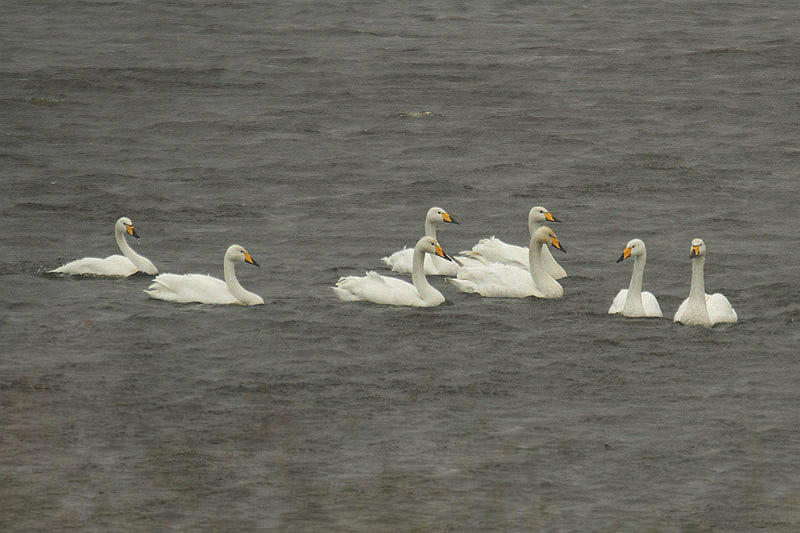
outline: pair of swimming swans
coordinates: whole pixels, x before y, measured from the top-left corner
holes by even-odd
[[[231,245],[227,250],[224,257],[224,281],[206,275],[192,274],[185,275],[163,274],[157,276],[146,292],[151,297],[168,301],[185,303],[194,302],[213,304],[235,304],[254,305],[263,304],[263,298],[244,289],[239,283],[235,273],[235,263],[244,262],[259,266],[248,252],[241,245]],[[151,261],[133,251],[125,239],[126,234],[139,239],[132,222],[128,217],[121,217],[115,224],[115,237],[117,244],[123,255],[113,255],[104,259],[88,257],[76,260],[49,271],[49,273],[71,275],[84,275],[104,277],[128,277],[138,272],[153,275],[159,273]]]
[[[710,295],[705,293],[704,276],[704,268],[706,252],[706,245],[702,239],[694,239],[691,246],[690,257],[692,261],[692,275],[689,297],[683,301],[676,312],[673,321],[687,325],[712,326],[717,323],[736,323],[738,316],[727,298],[721,292]],[[642,290],[643,277],[646,261],[646,247],[641,239],[633,239],[626,245],[617,263],[634,256],[634,264],[629,289],[621,289],[615,297],[608,311],[609,314],[621,314],[628,317],[652,317],[661,318],[663,314],[656,298],[652,293]]]
[[[412,273],[413,268],[414,248],[405,248],[381,259],[392,271],[403,274]],[[424,254],[424,274],[429,275],[456,275],[459,266],[451,260],[447,260],[434,254]],[[440,207],[433,207],[428,210],[425,220],[425,235],[436,240],[437,236],[437,225],[445,223],[459,224],[450,214]]]

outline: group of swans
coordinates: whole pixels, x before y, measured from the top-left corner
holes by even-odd
[[[381,304],[426,307],[439,305],[445,300],[441,293],[427,283],[426,274],[457,276],[448,279],[460,292],[481,294],[486,297],[522,298],[532,296],[543,298],[559,298],[563,296],[563,287],[555,280],[566,276],[566,272],[557,264],[547,249],[547,244],[565,253],[554,231],[543,224],[547,221],[559,222],[545,207],[534,207],[529,213],[530,246],[525,248],[505,243],[495,237],[483,239],[470,250],[453,259],[446,254],[436,239],[436,226],[442,222],[457,223],[443,208],[433,207],[427,213],[425,223],[425,236],[420,239],[412,251],[406,248],[382,259],[396,273],[412,272],[412,283],[370,271],[364,276],[348,276],[340,278],[332,290],[343,301],[368,301]],[[411,253],[411,261],[406,257]]]
[[[370,271],[364,276],[348,276],[340,278],[332,291],[343,301],[367,301],[379,304],[424,307],[437,306],[445,300],[441,293],[427,282],[426,275],[456,276],[448,279],[460,292],[479,294],[486,297],[523,298],[532,296],[540,298],[561,298],[565,292],[558,281],[568,275],[553,257],[547,246],[566,252],[554,231],[546,223],[559,221],[544,207],[536,206],[529,211],[528,223],[531,239],[528,248],[505,243],[495,237],[481,239],[475,246],[451,259],[436,240],[436,226],[444,222],[457,223],[443,208],[432,207],[426,215],[424,236],[413,249],[405,248],[381,260],[396,273],[412,273],[412,283]],[[692,272],[690,295],[681,304],[674,316],[674,322],[690,325],[712,326],[717,323],[732,323],[738,320],[737,314],[726,297],[718,293],[711,295],[705,294],[704,281],[705,243],[700,239],[693,239],[691,248]],[[618,292],[608,310],[608,314],[620,314],[627,317],[664,317],[659,304],[653,293],[642,290],[647,248],[642,240],[634,239],[628,242],[617,262],[633,257],[634,263],[629,287]]]
[[[249,253],[240,245],[234,244],[227,249],[223,260],[224,281],[207,275],[197,274],[178,275],[174,274],[160,274],[155,277],[146,292],[150,297],[167,301],[181,303],[230,304],[253,305],[263,304],[263,299],[258,295],[244,289],[238,281],[235,272],[235,264],[243,262],[259,266]],[[158,274],[158,270],[151,261],[133,251],[125,239],[125,233],[135,238],[139,238],[130,219],[122,216],[115,224],[115,236],[117,244],[123,255],[113,255],[103,259],[89,257],[73,261],[48,272],[54,274],[95,276],[102,277],[128,277],[138,272],[151,275]]]
[[[427,282],[426,275],[456,276],[447,279],[461,292],[479,294],[485,297],[523,298],[533,296],[539,298],[562,298],[564,289],[557,280],[566,277],[566,273],[549,252],[548,246],[566,252],[554,231],[546,223],[559,221],[544,207],[538,206],[529,210],[528,225],[531,237],[528,248],[508,244],[494,237],[482,239],[470,249],[451,259],[436,239],[436,225],[443,223],[459,223],[443,209],[435,207],[428,211],[425,222],[425,234],[412,249],[405,248],[382,260],[397,273],[411,273],[412,283],[370,271],[364,276],[342,276],[331,290],[343,301],[365,301],[388,305],[422,307],[438,306],[445,301],[444,296]],[[224,280],[201,274],[159,274],[145,291],[150,297],[171,302],[188,303],[263,305],[262,297],[243,288],[236,277],[235,263],[258,264],[242,246],[235,244],[226,249],[223,262]],[[693,239],[691,246],[692,275],[689,297],[682,302],[675,314],[674,321],[687,325],[712,326],[718,323],[735,323],[739,318],[726,297],[719,293],[705,294],[704,273],[706,246],[702,239]],[[159,272],[151,261],[133,251],[124,236],[139,237],[130,218],[122,217],[115,222],[115,238],[122,255],[113,255],[104,259],[89,257],[76,260],[48,272],[55,274],[112,277],[127,277],[139,272],[155,276]],[[663,317],[660,306],[654,294],[642,290],[647,253],[645,243],[638,238],[628,242],[617,262],[633,257],[634,263],[629,288],[618,291],[607,313],[629,317]]]

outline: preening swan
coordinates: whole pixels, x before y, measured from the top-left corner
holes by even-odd
[[[444,296],[427,282],[423,265],[425,254],[433,254],[446,260],[451,260],[434,238],[429,236],[423,236],[417,243],[413,251],[412,284],[396,278],[379,275],[373,271],[367,272],[364,277],[352,276],[341,277],[332,289],[341,300],[348,301],[367,301],[380,304],[404,306],[425,307],[437,306],[445,301]]]
[[[560,298],[564,295],[563,287],[544,269],[542,249],[548,244],[565,253],[565,250],[551,228],[543,226],[534,231],[529,245],[529,259],[530,269],[515,265],[499,263],[478,264],[460,267],[457,278],[448,278],[461,292],[478,293],[486,297],[521,298],[531,296],[542,298]]]
[[[403,274],[408,274],[412,272],[413,262],[414,248],[405,248],[402,250],[398,251],[387,257],[383,257],[382,261],[394,271]],[[424,270],[426,275],[456,275],[459,266],[451,260],[446,260],[435,255],[426,255],[424,259]],[[448,223],[459,224],[446,211],[438,207],[433,207],[428,210],[425,221],[425,231],[424,235],[437,239],[436,228],[441,223]]]
[[[115,224],[115,238],[118,246],[123,255],[114,255],[104,258],[87,257],[70,262],[58,268],[48,271],[54,273],[72,275],[89,275],[111,277],[127,277],[139,271],[148,274],[157,274],[158,270],[148,259],[134,252],[125,239],[125,233],[135,238],[139,238],[130,219],[126,217],[120,217]]]
[[[529,269],[529,248],[508,244],[494,237],[482,239],[470,250],[464,251],[455,259],[464,265],[474,265],[478,263],[499,263],[513,265]],[[538,228],[543,227],[546,222],[560,222],[545,207],[537,206],[530,210],[528,218],[528,225],[531,237]],[[554,259],[548,248],[543,247],[542,256],[542,263],[546,271],[555,279],[560,279],[567,276],[566,272]]]
[[[692,266],[691,284],[689,297],[682,302],[674,316],[674,322],[679,322],[685,325],[700,325],[710,327],[717,323],[735,323],[738,319],[737,314],[726,297],[720,293],[709,295],[705,293],[704,278],[704,267],[706,251],[706,247],[703,239],[694,239],[692,242],[690,255]]]
[[[244,289],[239,283],[235,273],[235,263],[245,262],[256,266],[260,266],[242,246],[234,244],[229,247],[224,256],[224,281],[207,275],[197,274],[178,275],[174,274],[162,274],[156,277],[145,292],[151,297],[171,302],[184,303],[195,302],[209,304],[230,304],[257,305],[265,303],[260,296]]]
[[[618,263],[632,256],[634,260],[633,271],[628,289],[621,289],[615,297],[611,306],[608,311],[609,314],[621,314],[627,317],[663,317],[662,312],[656,298],[652,293],[642,290],[642,283],[646,260],[646,248],[644,242],[639,239],[634,239],[628,242],[617,262]]]

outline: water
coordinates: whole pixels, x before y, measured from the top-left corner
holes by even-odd
[[[614,2],[319,2],[11,2],[0,20],[1,290],[0,411],[0,530],[14,531],[796,531],[800,525],[798,386],[797,177],[798,11],[794,3]],[[417,310],[338,302],[328,288],[340,276],[381,268],[380,257],[418,240],[427,208],[441,205],[462,222],[440,230],[440,242],[453,254],[492,234],[512,243],[526,243],[528,208],[544,204],[563,222],[553,226],[565,247],[565,298],[557,301],[488,299],[462,294],[436,278],[449,303],[434,309]],[[233,242],[245,245],[262,267],[239,267],[241,284],[266,298],[262,307],[172,305],[146,298],[147,276],[118,280],[53,279],[42,273],[73,258],[114,254],[113,223],[121,215],[131,216],[141,237],[134,245],[164,272],[221,274],[224,249]],[[706,290],[726,294],[740,315],[739,323],[710,329],[675,326],[670,319],[690,287],[689,242],[696,236],[707,242]],[[605,314],[617,290],[628,284],[631,264],[614,264],[626,241],[644,238],[649,252],[644,288],[658,295],[666,320],[631,320]]]

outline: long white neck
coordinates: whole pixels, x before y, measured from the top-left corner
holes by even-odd
[[[644,308],[642,298],[642,292],[643,278],[646,262],[646,255],[635,256],[632,274],[628,290],[627,297],[623,311],[629,314],[635,312],[640,314],[644,314]]]
[[[252,301],[254,297],[259,298],[258,296],[244,289],[239,283],[235,273],[235,265],[233,261],[226,257],[224,261],[224,277],[227,288],[230,294],[243,303],[248,303]]]
[[[425,253],[422,249],[418,247],[414,249],[412,268],[412,281],[414,286],[422,299],[425,300],[429,299],[433,294],[441,294],[428,283],[425,275],[424,266]]]
[[[699,301],[705,308],[704,268],[705,256],[701,256],[696,258],[692,259],[692,274],[690,292],[689,298],[690,302]]]
[[[712,325],[708,312],[705,295],[704,278],[704,257],[700,256],[691,260],[692,264],[692,274],[690,292],[686,308],[681,321],[687,324],[694,325],[704,325],[708,326]]]
[[[557,297],[563,295],[563,289],[559,283],[545,270],[542,258],[542,250],[547,244],[538,242],[532,237],[529,246],[529,254],[530,274],[537,288],[549,297]]]
[[[426,218],[425,227],[425,236],[427,236],[431,237],[435,239],[437,234],[436,229],[437,224],[427,219]]]
[[[118,246],[123,255],[128,259],[136,266],[137,270],[149,273],[152,268],[150,261],[138,254],[130,247],[125,237],[124,225],[120,226],[118,224],[115,228],[115,239]]]

